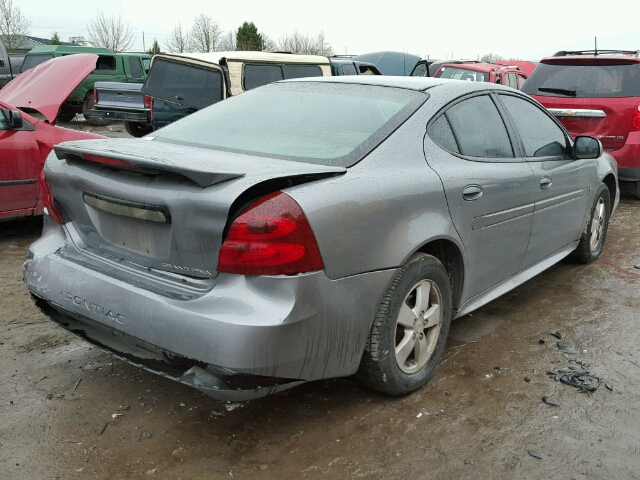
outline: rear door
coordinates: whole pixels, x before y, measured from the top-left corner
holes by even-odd
[[[518,96],[500,93],[499,97],[514,127],[519,135],[520,150],[533,171],[535,190],[535,209],[529,246],[521,267],[523,269],[552,254],[580,238],[588,207],[591,179],[595,177],[594,161],[585,160],[574,160],[572,152],[572,147],[563,129],[555,122],[551,116],[532,101]]]
[[[38,177],[42,167],[39,150],[35,137],[35,129],[28,122],[24,121],[23,128],[18,130],[9,129],[4,116],[0,114],[0,160],[0,213],[5,212],[32,208],[36,205],[38,190]]]
[[[534,187],[532,170],[524,160],[515,156],[511,138],[494,102],[488,93],[466,98],[450,107],[429,123],[428,136],[448,153],[427,155],[427,161],[442,179],[452,220],[463,241],[469,261],[469,296],[475,296],[516,273],[526,253],[533,218],[534,202]],[[433,151],[432,147],[424,150]]]
[[[624,63],[626,59],[614,60],[610,59],[597,60],[609,64],[603,64],[582,62],[553,64],[541,63],[527,81],[523,91],[531,95],[549,109],[561,122],[573,137],[580,135],[589,135],[598,138],[605,148],[616,149],[624,146],[632,123],[635,110],[640,102],[640,63]]]

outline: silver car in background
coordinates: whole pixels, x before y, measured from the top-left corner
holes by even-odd
[[[70,331],[132,363],[174,379],[222,400],[247,400],[284,390],[304,382],[356,374],[365,384],[389,394],[402,395],[418,389],[432,377],[443,353],[451,320],[469,313],[541,272],[570,254],[583,263],[595,261],[602,253],[609,218],[619,199],[616,164],[594,137],[572,138],[542,106],[516,90],[489,84],[423,78],[355,77],[303,79],[274,83],[218,103],[141,139],[114,139],[60,143],[48,158],[41,181],[48,209],[42,238],[31,246],[24,265],[24,279],[38,306],[52,319]]]

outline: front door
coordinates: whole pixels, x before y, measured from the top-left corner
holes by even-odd
[[[487,94],[471,96],[453,105],[429,124],[428,137],[445,150],[429,148],[424,151],[435,151],[434,155],[428,155],[427,160],[442,180],[452,220],[465,246],[468,266],[465,275],[469,279],[466,297],[470,298],[490,288],[516,273],[526,253],[533,218],[534,187],[531,167],[521,158],[516,158],[509,134],[492,98]]]
[[[589,207],[590,176],[595,174],[595,162],[591,160],[574,160],[572,152],[572,148],[565,132],[548,113],[529,100],[511,95],[501,94],[499,96],[521,138],[521,148],[534,174],[535,196],[535,210],[529,247],[521,268],[525,268],[550,255],[579,239],[583,228],[587,211]]]
[[[38,177],[42,167],[38,146],[34,138],[35,130],[25,121],[22,129],[15,130],[9,129],[5,116],[0,114],[0,169],[0,213],[23,210],[35,207],[37,201],[38,187]]]

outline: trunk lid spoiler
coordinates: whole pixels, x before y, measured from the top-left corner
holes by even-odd
[[[106,139],[100,140],[65,142],[54,147],[58,159],[80,158],[108,164],[110,159],[125,163],[120,167],[138,170],[161,171],[175,173],[187,178],[203,188],[232,179],[249,175],[281,177],[328,173],[340,174],[346,172],[345,167],[319,165],[315,164],[261,157],[169,143],[144,139]]]

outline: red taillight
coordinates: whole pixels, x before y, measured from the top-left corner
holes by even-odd
[[[154,106],[153,98],[149,97],[149,101],[150,117],[152,120],[154,117],[154,109],[153,104]]]
[[[323,269],[324,265],[315,237],[306,217],[297,203],[289,196],[282,192],[276,192],[262,198],[243,211],[233,222],[219,253],[217,270],[221,272],[248,275],[291,275]]]
[[[123,160],[89,154],[82,154],[82,158],[85,160],[114,166],[129,168],[132,166],[130,162]]]
[[[640,131],[640,103],[635,106],[634,111],[634,117],[633,117],[631,130],[634,131]]]
[[[44,171],[41,171],[39,178],[39,182],[40,188],[47,213],[51,219],[60,224],[65,223],[59,211],[55,205],[55,201],[49,185],[45,178]]]
[[[143,100],[144,108],[151,108],[151,106],[152,100],[150,96],[144,95],[143,96]]]
[[[94,104],[97,104],[98,102],[98,92],[96,88],[95,90],[94,88],[93,93]]]

